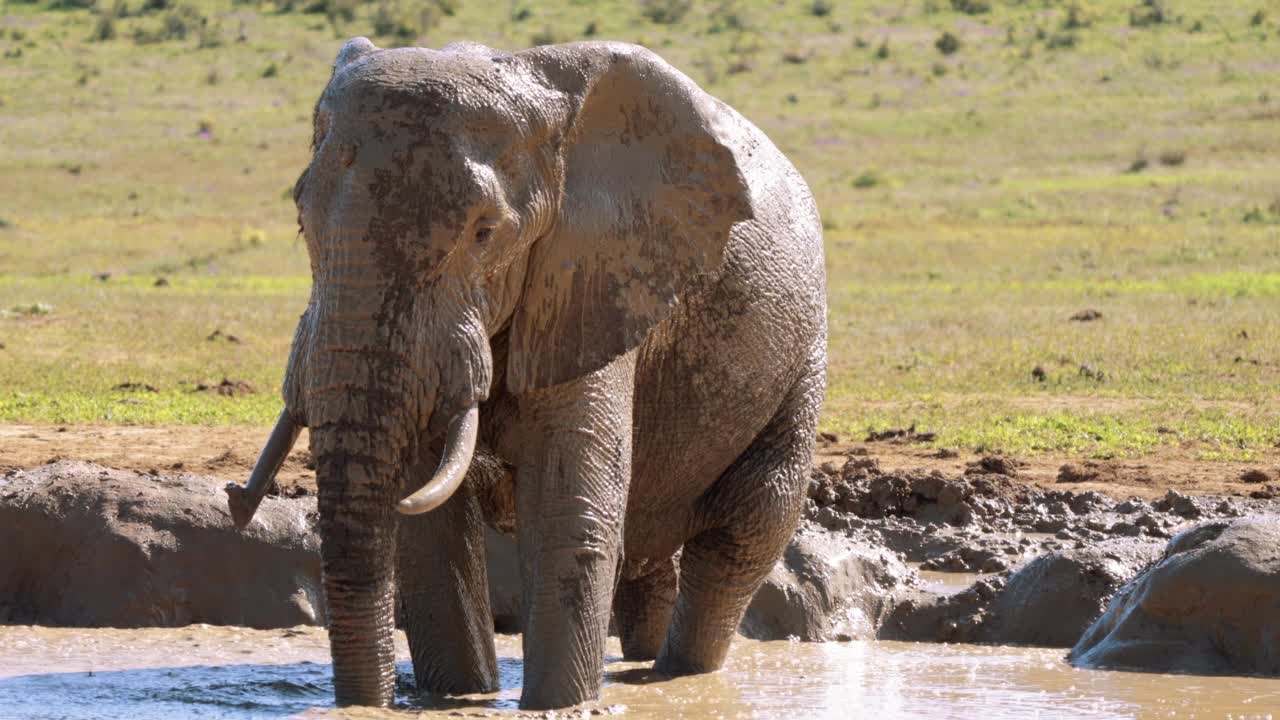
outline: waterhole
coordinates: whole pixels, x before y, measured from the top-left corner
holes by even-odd
[[[882,642],[829,643],[757,642],[738,638],[722,673],[668,680],[651,675],[645,664],[623,662],[615,639],[611,639],[602,701],[559,714],[559,718],[617,714],[631,718],[784,718],[802,720],[826,718],[1026,720],[1032,718],[1280,718],[1280,680],[1183,676],[1079,670],[1063,663],[1064,651],[1047,649]],[[401,685],[396,710],[334,709],[326,634],[317,628],[264,631],[198,625],[175,629],[127,630],[0,626],[0,718],[125,718],[132,720],[183,718],[325,718],[516,717],[522,666],[519,636],[499,636],[500,693],[429,702],[412,699],[407,648],[399,635]]]

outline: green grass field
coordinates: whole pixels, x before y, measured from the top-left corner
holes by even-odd
[[[827,230],[832,335],[830,385],[823,428],[857,440],[870,429],[912,425],[938,433],[937,444],[976,450],[1139,456],[1171,448],[1207,459],[1251,459],[1280,440],[1280,2],[971,0],[892,2],[753,1],[543,2],[228,3],[136,0],[84,8],[91,0],[7,1],[0,10],[0,406],[0,422],[268,423],[279,409],[278,388],[294,323],[304,304],[310,278],[287,192],[307,159],[311,109],[343,38],[382,30],[381,45],[473,39],[504,48],[593,37],[645,43],[761,126],[794,161],[815,188]],[[194,390],[225,378],[248,381],[258,393],[232,397]],[[1088,323],[1069,319],[1086,308],[1102,314]],[[148,383],[155,391],[117,388],[124,383]]]

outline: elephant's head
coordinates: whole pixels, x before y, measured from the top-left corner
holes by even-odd
[[[515,394],[564,382],[600,367],[637,345],[671,309],[689,279],[719,267],[732,224],[752,216],[750,198],[734,152],[724,141],[740,118],[657,57],[635,46],[597,42],[547,47],[506,55],[472,44],[444,48],[379,50],[363,37],[346,42],[315,110],[313,159],[294,187],[313,275],[311,298],[296,333],[283,391],[287,408],[259,466],[269,476],[299,425],[309,426],[319,489],[320,528],[337,698],[343,704],[387,704],[393,690],[393,568],[396,512],[423,513],[445,502],[464,476],[476,438],[477,408],[493,389],[495,371],[490,337],[507,332],[506,364],[496,375]],[[443,446],[438,472],[422,489],[403,499],[403,472],[429,443]]]

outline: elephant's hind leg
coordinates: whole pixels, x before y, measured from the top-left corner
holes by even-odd
[[[667,634],[677,593],[676,561],[674,557],[649,563],[633,572],[625,565],[615,593],[614,608],[624,659],[635,661],[656,659]]]
[[[671,676],[715,671],[722,666],[745,609],[794,534],[806,496],[819,405],[824,384],[821,371],[795,386],[780,410],[749,447],[703,496],[699,509],[705,529],[686,543],[680,561],[679,590],[667,638],[655,666],[656,671]]]

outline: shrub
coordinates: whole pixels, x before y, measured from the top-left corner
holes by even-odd
[[[90,41],[99,42],[111,41],[117,37],[117,33],[115,23],[115,17],[110,13],[100,13],[95,23],[94,28],[90,36]]]
[[[874,187],[880,184],[881,179],[878,173],[874,170],[865,170],[853,179],[851,183],[852,187],[856,189],[866,189]]]
[[[534,33],[530,38],[530,43],[535,46],[544,45],[552,45],[562,41],[558,39],[557,32],[549,25],[545,25],[542,31]]]
[[[816,17],[824,17],[830,15],[833,10],[832,3],[827,0],[813,0],[809,8],[809,12]]]
[[[991,7],[989,0],[949,0],[954,11],[970,15],[984,14],[990,11]]]
[[[1266,17],[1265,10],[1259,9],[1250,17],[1250,25],[1255,27],[1260,26],[1265,22]]]
[[[880,60],[884,60],[890,57],[890,51],[888,39],[886,37],[878,47],[874,54],[875,59]]]
[[[935,41],[935,46],[939,52],[945,55],[951,55],[957,52],[960,48],[960,41],[956,36],[949,32],[945,32]]]
[[[410,42],[434,28],[440,21],[441,10],[434,3],[420,6],[415,16],[412,12],[404,10],[399,4],[394,5],[382,1],[373,15],[373,30],[375,35],[386,37],[393,37],[402,42]]]
[[[1139,150],[1133,161],[1129,165],[1125,172],[1129,174],[1134,174],[1142,172],[1149,167],[1150,163],[1145,153],[1145,150]]]
[[[1186,152],[1182,150],[1168,150],[1161,153],[1158,158],[1159,162],[1163,165],[1173,167],[1183,165],[1186,159]]]
[[[674,24],[680,22],[692,7],[692,0],[641,0],[641,14],[652,22],[659,24]]]
[[[302,12],[312,14],[323,14],[332,22],[338,20],[349,22],[354,20],[359,0],[314,0],[311,4],[305,7]]]
[[[144,0],[141,10],[141,12],[146,13],[164,11],[172,8],[173,4],[172,0]]]
[[[1140,4],[1130,9],[1129,16],[1129,22],[1132,27],[1146,27],[1168,22],[1169,16],[1164,6],[1163,0],[1143,0]]]
[[[220,47],[223,45],[221,22],[212,24],[205,23],[201,25],[198,37],[198,48],[203,49],[208,49]]]
[[[262,72],[260,77],[265,78],[274,78],[278,76],[279,70],[278,66],[275,62],[271,62]]]
[[[711,23],[708,29],[709,33],[716,34],[728,31],[742,31],[748,29],[749,23],[747,16],[734,0],[725,0],[712,10],[709,16]]]
[[[207,19],[191,6],[183,6],[166,14],[163,21],[162,32],[164,40],[184,40],[194,30],[204,27],[207,23]]]
[[[1046,43],[1046,47],[1051,50],[1060,49],[1069,49],[1073,48],[1077,45],[1078,39],[1077,35],[1072,32],[1058,32],[1050,36]]]
[[[1062,24],[1062,30],[1075,30],[1089,27],[1093,25],[1096,15],[1081,3],[1071,3],[1067,9],[1067,14]]]

